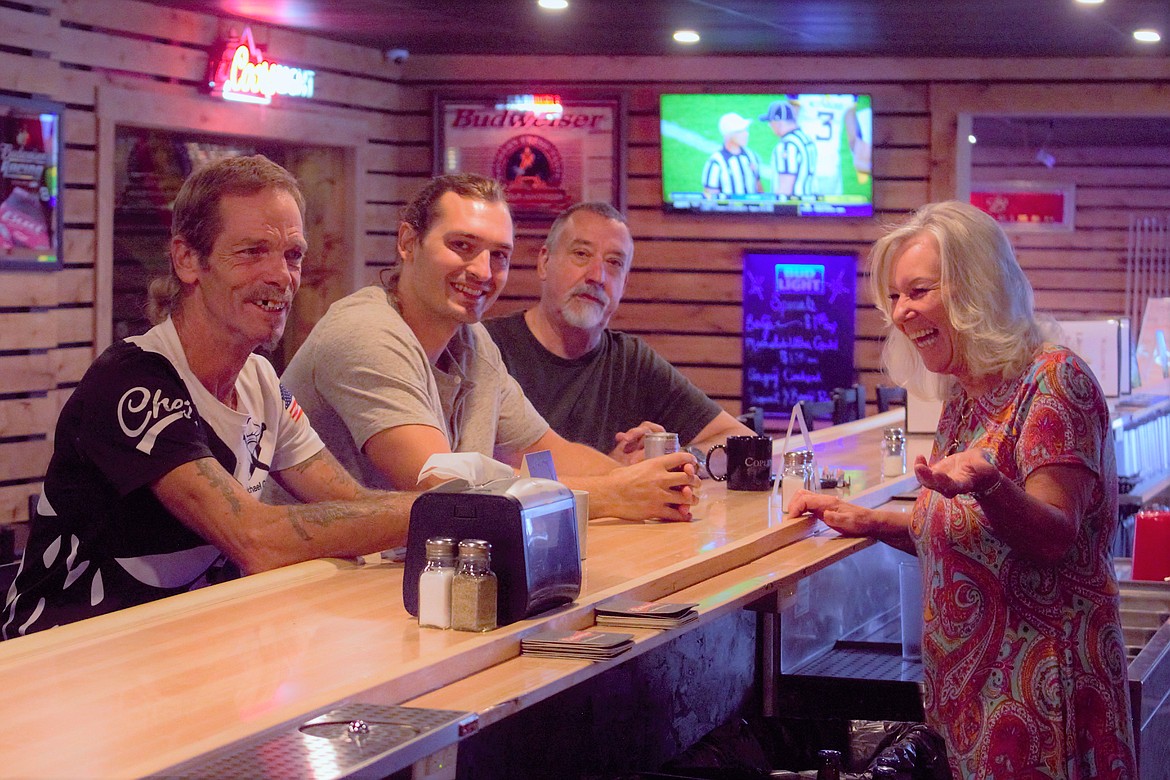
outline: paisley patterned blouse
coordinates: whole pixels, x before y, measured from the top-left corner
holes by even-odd
[[[913,510],[911,528],[924,572],[924,657],[927,722],[945,736],[953,773],[960,778],[1136,778],[1124,643],[1119,622],[1118,588],[1109,547],[1118,519],[1116,463],[1107,407],[1100,389],[1085,362],[1064,347],[1048,346],[1019,378],[1007,381],[972,403],[956,383],[945,405],[930,461],[972,446],[987,448],[1001,473],[1020,486],[1034,469],[1048,465],[1082,465],[1095,479],[1090,506],[1080,522],[1074,547],[1057,565],[1042,565],[1020,556],[992,532],[978,503],[966,494],[950,499],[925,490]]]

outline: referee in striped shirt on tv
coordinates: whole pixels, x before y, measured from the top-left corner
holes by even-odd
[[[816,195],[816,174],[818,153],[816,144],[798,125],[799,104],[794,101],[779,100],[771,103],[766,113],[759,117],[759,121],[768,123],[779,140],[770,159],[770,168],[775,193],[782,196],[811,197]]]
[[[705,198],[712,199],[719,196],[741,196],[763,192],[760,176],[760,159],[755,152],[747,148],[750,120],[732,112],[723,115],[719,121],[719,130],[723,138],[723,145],[710,156],[705,165],[702,174],[703,193]]]

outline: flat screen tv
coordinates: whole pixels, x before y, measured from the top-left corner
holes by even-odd
[[[666,210],[687,212],[842,217],[868,217],[873,215],[872,132],[872,108],[869,94],[661,94],[660,102],[663,201]]]
[[[0,96],[0,268],[59,269],[61,260],[62,213],[59,187],[62,150],[61,121],[63,106],[46,101]]]

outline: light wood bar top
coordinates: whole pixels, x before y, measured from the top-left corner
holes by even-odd
[[[345,700],[475,711],[490,721],[605,669],[606,665],[519,657],[519,639],[539,629],[592,626],[594,604],[615,595],[700,602],[701,623],[781,590],[786,583],[869,542],[817,535],[809,518],[784,519],[767,494],[729,491],[707,480],[692,523],[638,523],[605,519],[590,521],[581,597],[573,605],[484,634],[421,629],[402,607],[402,567],[373,556],[361,561],[321,560],[303,563],[0,643],[0,775],[7,777],[130,777],[150,774],[283,723],[306,720]],[[899,423],[899,411],[812,433],[821,466],[845,468],[854,479],[850,499],[873,507],[916,484],[912,475],[882,482],[878,449],[882,427]],[[638,653],[669,640],[674,632],[638,631]],[[911,456],[928,444],[912,443]]]

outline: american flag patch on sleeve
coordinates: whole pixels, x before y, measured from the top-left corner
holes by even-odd
[[[282,383],[280,386],[281,397],[285,408],[292,420],[299,421],[303,415],[303,411],[293,395]]]

